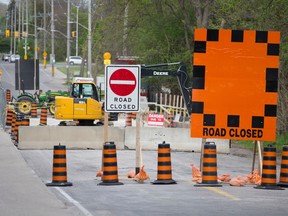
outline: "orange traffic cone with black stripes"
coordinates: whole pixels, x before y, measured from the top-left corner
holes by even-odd
[[[202,183],[198,184],[196,184],[193,186],[200,187],[222,187],[222,185],[218,184],[217,167],[217,153],[216,146],[214,142],[206,142],[204,145],[204,150],[202,168],[203,166],[202,175]]]
[[[176,184],[176,181],[172,179],[172,168],[171,159],[170,148],[170,144],[167,143],[166,144],[164,140],[162,144],[158,144],[158,163],[157,178],[158,179],[151,183],[154,184]]]
[[[287,146],[283,146],[282,151],[281,165],[280,174],[280,180],[278,184],[276,185],[284,187],[288,187],[288,146],[286,145]]]
[[[266,147],[264,147],[263,160],[262,172],[261,181],[261,185],[255,187],[253,188],[260,189],[280,190],[285,190],[279,186],[277,186],[276,181],[277,176],[276,173],[277,164],[276,159],[276,147],[271,146],[273,145],[269,145]]]
[[[56,145],[54,146],[53,163],[52,182],[50,183],[46,183],[47,186],[62,186],[60,187],[68,186],[72,186],[72,183],[67,181],[67,173],[66,154],[66,146],[59,143],[59,145]]]
[[[114,142],[106,142],[103,147],[103,169],[102,182],[97,185],[123,185],[123,183],[119,182],[118,179],[118,172],[117,159],[116,146]]]

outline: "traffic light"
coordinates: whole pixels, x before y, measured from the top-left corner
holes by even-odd
[[[111,54],[109,52],[105,52],[103,55],[104,61],[104,65],[108,65],[111,64]]]
[[[76,35],[75,36],[76,31],[72,31],[71,34],[73,39],[74,39]]]
[[[6,37],[10,37],[10,30],[8,28],[6,31]]]
[[[14,32],[14,37],[17,38],[19,37],[19,32],[17,31]]]

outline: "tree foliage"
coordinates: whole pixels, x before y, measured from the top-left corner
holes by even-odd
[[[92,47],[92,61],[97,63],[97,67],[94,72],[94,76],[104,70],[103,59],[103,53],[109,51],[112,55],[112,62],[118,55],[135,56],[139,57],[139,63],[144,64],[151,64],[182,61],[186,63],[191,76],[192,71],[193,57],[193,39],[194,29],[198,27],[217,29],[237,29],[272,30],[276,30],[281,32],[279,83],[278,132],[288,132],[288,95],[288,15],[288,7],[287,0],[170,0],[92,0]],[[56,29],[66,35],[66,30],[67,18],[65,14],[67,10],[67,1],[61,0],[56,0],[55,5]],[[161,91],[161,86],[170,88],[173,93],[177,93],[178,89],[177,82],[172,78],[165,79],[150,79],[146,80],[147,84],[152,87],[154,91]],[[79,1],[71,0],[72,5],[79,5],[79,22],[85,26],[88,26],[87,15],[87,1],[83,0]],[[87,54],[87,31],[79,26],[79,46],[81,55],[85,58]],[[57,45],[56,56],[65,59],[66,46],[59,34],[56,40]],[[72,19],[75,20],[76,9],[72,6]],[[71,41],[73,53],[75,49],[75,41]],[[71,24],[71,30],[75,28],[75,24]],[[40,2],[38,7],[41,12],[41,1]],[[39,19],[39,25],[44,23]],[[49,3],[52,0],[45,0]]]

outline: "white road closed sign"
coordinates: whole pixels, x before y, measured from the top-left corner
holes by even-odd
[[[105,112],[138,112],[140,109],[140,79],[141,65],[105,65],[105,80],[106,84],[105,99]]]

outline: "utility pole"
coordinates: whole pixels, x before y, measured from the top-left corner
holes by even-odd
[[[88,5],[89,3],[88,8],[88,68],[87,73],[88,77],[91,77],[91,62],[92,58],[91,53],[91,0],[89,0]]]
[[[36,0],[34,0],[34,90],[36,93],[36,75],[37,65],[36,67],[38,56],[38,49],[37,51],[38,47],[37,34],[37,25],[36,8]]]
[[[16,36],[15,38],[16,26],[17,26],[16,23],[17,25],[16,18],[16,13],[17,15],[16,7],[16,3],[15,1],[14,8],[14,36],[13,34],[14,40],[14,45],[13,49],[14,47],[13,54],[17,53],[16,52]]]
[[[50,60],[52,64],[52,77],[54,77],[54,64],[55,60],[54,47],[54,29],[55,31],[54,26],[54,0],[51,0],[51,53]],[[52,56],[52,61],[51,59]]]
[[[22,11],[21,18],[22,18],[21,20],[21,24],[22,34],[24,32],[24,15],[25,9],[24,11],[25,7],[25,3],[21,1],[21,6],[22,4],[21,11]],[[22,35],[22,39],[24,39],[24,36]]]
[[[26,6],[25,4],[26,8],[26,19],[25,17],[26,23],[25,22],[26,26],[26,29],[25,27],[26,32],[25,39],[25,51],[24,60],[27,60],[28,59],[27,52],[27,47],[28,47],[27,45],[28,41],[27,42],[28,36],[28,0],[26,0]]]
[[[70,81],[70,71],[69,64],[70,48],[70,33],[71,35],[70,28],[70,0],[68,0],[67,5],[67,60],[66,64],[67,72],[67,83],[71,82]]]
[[[124,16],[124,24],[123,39],[123,49],[122,54],[123,56],[127,56],[127,34],[128,18],[128,13],[129,7],[128,2],[125,7]]]
[[[12,54],[13,42],[12,44],[13,41],[13,36],[14,38],[13,34],[14,36],[13,23],[13,19],[14,15],[13,17],[14,12],[13,14],[13,8],[12,8],[10,16],[10,55]]]
[[[46,27],[46,0],[44,0],[44,31],[45,29],[44,34],[44,41],[43,56],[44,60],[43,65],[44,63],[44,69],[46,69],[46,54],[45,56],[46,52],[46,34],[47,36]]]
[[[20,0],[18,3],[18,15],[19,13],[18,18],[18,31],[19,33],[18,36],[19,34],[18,39],[18,46],[20,44],[21,34],[21,9],[22,3]]]
[[[77,8],[77,13],[76,17],[77,15],[76,20],[76,56],[78,56],[78,34],[79,36],[78,31],[79,16],[79,6],[75,7]]]

